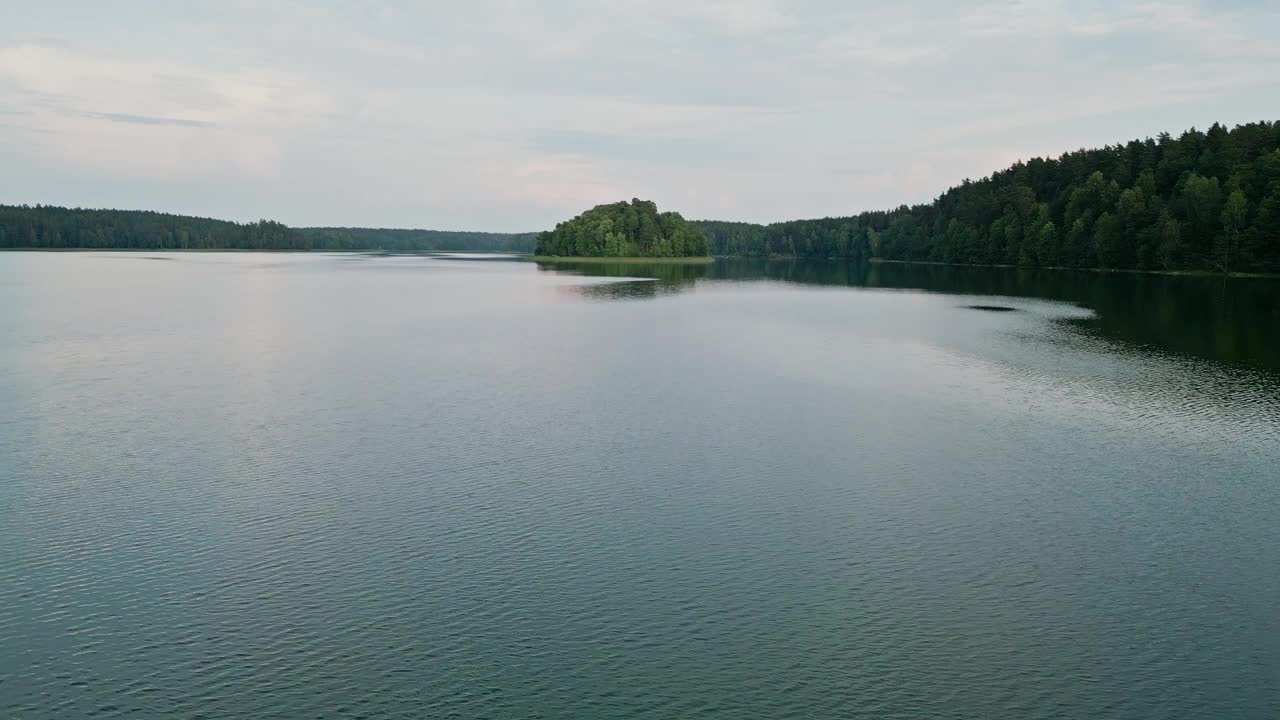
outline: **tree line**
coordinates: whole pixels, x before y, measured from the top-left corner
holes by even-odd
[[[1191,129],[1176,137],[1167,134],[1108,147],[1069,152],[1055,159],[1036,158],[948,190],[932,203],[855,215],[761,225],[735,222],[695,221],[695,225],[708,237],[713,255],[873,259],[1041,267],[1280,272],[1280,123],[1258,122],[1231,128],[1215,124],[1206,131]]]
[[[303,251],[381,251],[397,253],[448,251],[495,252],[532,252],[537,233],[512,234],[418,230],[352,228],[292,228],[269,219],[246,223],[146,211],[87,209],[39,205],[0,205],[0,249],[270,250]]]
[[[597,206],[568,221],[557,224],[554,230],[544,232],[538,238],[535,254],[542,256],[646,257],[682,257],[707,256],[707,240],[701,232],[676,212],[659,213],[655,202],[634,199],[629,203],[625,201]]]
[[[311,244],[312,249],[328,251],[377,250],[394,253],[414,253],[444,251],[511,253],[528,253],[533,252],[538,233],[500,233],[377,228],[315,227],[301,229],[301,233]]]
[[[251,250],[309,250],[307,239],[300,233],[280,223],[268,220],[244,223],[147,211],[99,210],[37,205],[0,205],[0,248],[49,249],[228,249]]]
[[[837,217],[766,224],[714,221],[687,222],[675,212],[658,213],[655,203],[637,200],[599,206],[545,233],[508,234],[362,228],[292,228],[271,220],[243,223],[154,212],[0,204],[0,248],[320,250],[410,253],[435,251],[534,252],[545,255],[662,256],[777,256],[1083,268],[1280,272],[1280,123],[1258,122],[1227,128],[1221,125],[1099,148],[1021,162],[977,181],[967,180],[927,204]]]

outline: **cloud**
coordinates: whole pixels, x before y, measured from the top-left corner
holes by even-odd
[[[277,177],[287,138],[285,133],[330,108],[326,97],[293,73],[266,66],[244,65],[231,69],[191,63],[187,58],[147,57],[134,51],[101,50],[66,41],[48,44],[23,43],[0,48],[0,103],[29,113],[26,125],[41,128],[49,138],[22,144],[29,163],[73,177],[98,177],[104,182],[141,178],[210,178]]]
[[[105,120],[113,122],[149,125],[165,125],[200,128],[212,127],[214,123],[188,119],[159,117],[119,113],[85,112],[84,116],[93,119]]]
[[[298,0],[163,5],[144,17],[119,16],[89,4],[72,14],[36,4],[0,28],[0,107],[22,118],[0,128],[7,172],[0,176],[0,198],[97,206],[124,192],[141,204],[244,219],[268,215],[297,224],[400,224],[460,229],[526,230],[613,197],[651,196],[691,216],[762,220],[837,214],[927,200],[966,176],[981,176],[1028,152],[1052,153],[1211,122],[1244,122],[1271,115],[1280,85],[1280,11],[1267,3],[1146,1],[1121,5],[1093,0],[862,3],[849,0],[616,0],[509,0],[469,3],[324,5]]]
[[[794,26],[794,21],[776,3],[769,0],[709,0],[701,3],[681,3],[665,6],[669,11],[681,12],[709,23],[724,32],[741,35],[757,35],[768,32],[774,32]]]
[[[736,143],[722,139],[712,134],[685,133],[659,134],[644,131],[627,133],[544,128],[529,131],[527,146],[540,153],[578,158],[580,162],[601,159],[619,163],[653,165],[669,168],[712,163],[721,168],[742,167],[744,158]]]

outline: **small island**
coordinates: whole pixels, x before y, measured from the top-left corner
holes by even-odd
[[[559,223],[554,230],[543,232],[537,240],[535,259],[572,258],[576,260],[591,258],[607,258],[613,261],[632,259],[656,261],[709,262],[707,238],[697,228],[675,212],[659,213],[655,202],[635,199],[628,202],[599,205],[566,222]]]

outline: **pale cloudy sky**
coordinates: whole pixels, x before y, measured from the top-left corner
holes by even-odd
[[[0,201],[154,209],[243,220],[270,217],[295,225],[333,224],[511,231],[540,229],[599,202],[640,196],[690,216],[763,221],[842,214],[929,200],[950,185],[1024,158],[1210,124],[1280,118],[1280,1],[1127,2],[902,0],[891,4],[843,0],[484,0],[443,2],[205,1],[0,0]]]

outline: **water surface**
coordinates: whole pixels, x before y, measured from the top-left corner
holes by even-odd
[[[0,717],[465,718],[1274,718],[1280,714],[1280,358],[1277,282],[827,263],[722,261],[710,266],[550,266],[499,258],[254,254],[8,254],[0,258]]]

